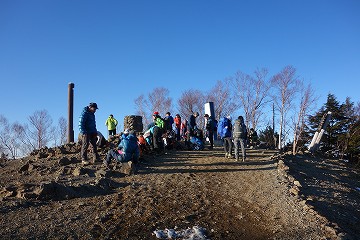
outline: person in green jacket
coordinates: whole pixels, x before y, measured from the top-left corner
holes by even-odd
[[[118,122],[113,116],[111,113],[110,115],[106,121],[105,124],[107,126],[108,130],[108,135],[110,136],[114,136],[116,133],[116,129]]]

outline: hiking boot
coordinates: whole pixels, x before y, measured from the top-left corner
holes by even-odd
[[[234,158],[231,156],[233,155],[229,153],[227,158],[229,159]]]

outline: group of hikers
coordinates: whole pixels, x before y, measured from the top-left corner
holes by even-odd
[[[164,150],[173,148],[180,149],[184,145],[187,150],[204,150],[204,140],[209,140],[209,150],[213,149],[214,145],[214,139],[220,138],[223,142],[225,157],[229,159],[233,158],[237,161],[246,161],[246,153],[247,139],[251,145],[257,143],[257,135],[255,129],[250,129],[249,134],[244,123],[244,119],[241,115],[232,123],[232,116],[223,117],[218,121],[208,114],[204,114],[204,125],[203,129],[197,125],[196,121],[199,116],[199,112],[195,112],[186,119],[182,119],[177,113],[174,119],[169,111],[162,118],[159,112],[155,111],[152,116],[153,121],[148,125],[142,133],[137,133],[133,130],[125,129],[119,136],[119,143],[116,149],[109,150],[106,158],[103,162],[107,169],[112,159],[122,162],[127,162],[131,161],[136,163],[144,152],[153,152],[160,155]],[[93,161],[101,161],[96,147],[106,144],[106,140],[102,134],[96,129],[95,113],[98,108],[97,103],[91,103],[84,108],[79,119],[79,141],[81,138],[81,160],[84,165],[89,164],[87,150],[90,144],[93,146]],[[105,123],[107,127],[109,138],[115,137],[118,122],[111,113]],[[232,155],[233,149],[234,145],[234,156]]]

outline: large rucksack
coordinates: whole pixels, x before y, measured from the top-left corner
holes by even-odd
[[[217,129],[219,134],[221,138],[227,137],[231,137],[231,123],[229,119],[225,117],[221,118],[218,124],[218,128]]]
[[[234,129],[233,134],[234,138],[240,138],[245,139],[247,135],[247,132],[245,124],[244,124],[238,119],[236,119],[234,125]]]

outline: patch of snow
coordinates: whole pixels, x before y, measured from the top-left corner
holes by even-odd
[[[158,239],[173,239],[192,240],[208,240],[208,239],[205,234],[206,230],[204,228],[197,226],[193,226],[192,228],[188,228],[183,230],[178,230],[165,228],[165,230],[156,230],[153,232]]]

